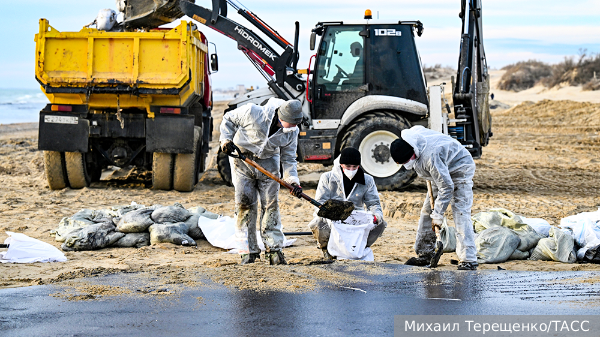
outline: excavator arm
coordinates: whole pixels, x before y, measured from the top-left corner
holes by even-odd
[[[284,50],[280,54],[259,36],[251,30],[236,22],[226,17],[227,13],[226,0],[213,0],[213,11],[186,1],[180,1],[180,8],[183,13],[198,22],[209,27],[234,40],[238,43],[238,48],[242,51],[265,78],[270,88],[281,98],[286,100],[295,96],[285,87],[284,83],[288,83],[291,87],[300,92],[304,91],[304,82],[296,76],[296,71],[292,66],[297,55],[297,49],[284,39],[274,30],[267,25],[254,14],[246,10],[235,7],[240,15],[254,25]]]
[[[491,116],[489,110],[489,98],[490,80],[483,42],[481,0],[461,0],[461,11],[459,15],[462,21],[462,29],[461,42],[456,81],[453,85],[453,96],[455,120],[458,127],[454,130],[458,138],[469,150],[475,159],[481,156],[481,147],[487,145],[492,134],[491,129]]]

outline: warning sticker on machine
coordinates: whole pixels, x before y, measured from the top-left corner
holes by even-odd
[[[78,124],[78,117],[64,116],[53,116],[49,115],[44,117],[44,122],[47,123],[68,124]]]

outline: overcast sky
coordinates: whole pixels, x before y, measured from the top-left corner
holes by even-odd
[[[600,53],[600,0],[529,0],[483,0],[483,32],[485,49],[490,67],[497,68],[522,60],[535,59],[551,63],[560,62],[565,56],[576,55],[581,48],[587,48],[589,53]],[[380,20],[420,20],[425,26],[424,35],[416,40],[423,63],[429,65],[440,64],[455,67],[457,62],[460,38],[460,0],[372,0],[368,1],[348,0],[314,0],[288,1],[244,0],[243,4],[281,34],[289,41],[293,41],[295,21],[299,21],[301,29],[299,48],[301,56],[298,68],[306,68],[311,52],[308,47],[310,30],[318,21],[362,20],[365,8],[371,9],[375,20],[378,14]],[[113,0],[20,0],[16,1],[0,0],[0,30],[0,88],[37,88],[37,83],[34,78],[34,35],[38,30],[38,19],[47,18],[53,27],[61,31],[76,31],[94,19],[100,9],[116,7]],[[212,30],[200,25],[210,41],[217,44],[221,71],[213,75],[213,84],[215,88],[233,87],[238,84],[264,86],[265,82],[243,54],[237,50],[236,43]],[[235,14],[230,14],[232,19],[250,28],[251,25]],[[196,0],[197,4],[210,8],[211,0]]]

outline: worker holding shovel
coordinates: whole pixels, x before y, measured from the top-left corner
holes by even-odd
[[[236,212],[237,216],[236,237],[247,238],[247,247],[240,247],[242,264],[253,263],[260,255],[260,249],[257,243],[256,229],[258,214],[258,198],[260,197],[261,210],[260,219],[262,227],[261,236],[266,249],[265,258],[271,265],[286,264],[282,248],[284,241],[278,203],[279,183],[264,174],[253,166],[249,165],[248,161],[256,163],[279,178],[280,164],[283,168],[283,181],[293,186],[291,193],[299,198],[303,194],[298,177],[296,157],[298,130],[297,126],[303,119],[301,103],[297,100],[284,101],[277,98],[272,98],[263,106],[247,104],[226,113],[220,127],[220,142],[222,151],[230,155],[239,150],[243,160],[238,156],[231,159],[232,176],[235,193]]]
[[[471,208],[473,203],[472,180],[475,170],[475,164],[471,155],[458,141],[447,135],[419,126],[415,126],[409,129],[403,130],[400,138],[391,143],[390,149],[391,155],[395,162],[404,166],[406,170],[414,169],[417,174],[432,184],[432,195],[437,195],[433,209],[430,204],[430,197],[428,192],[421,212],[414,250],[419,257],[409,259],[405,264],[421,266],[431,265],[436,266],[442,253],[436,245],[436,236],[433,227],[441,228],[444,218],[444,214],[449,204],[451,204],[455,223],[457,240],[456,252],[459,259],[458,270],[477,270],[477,265],[473,226],[471,220]]]

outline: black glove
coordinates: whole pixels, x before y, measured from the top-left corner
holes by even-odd
[[[290,195],[291,194],[299,198],[301,198],[301,194],[303,193],[302,187],[294,183],[290,184],[294,187],[293,190],[290,191]]]
[[[221,147],[222,151],[228,155],[230,155],[235,151],[234,144],[232,141],[225,141],[227,142],[223,143]]]

